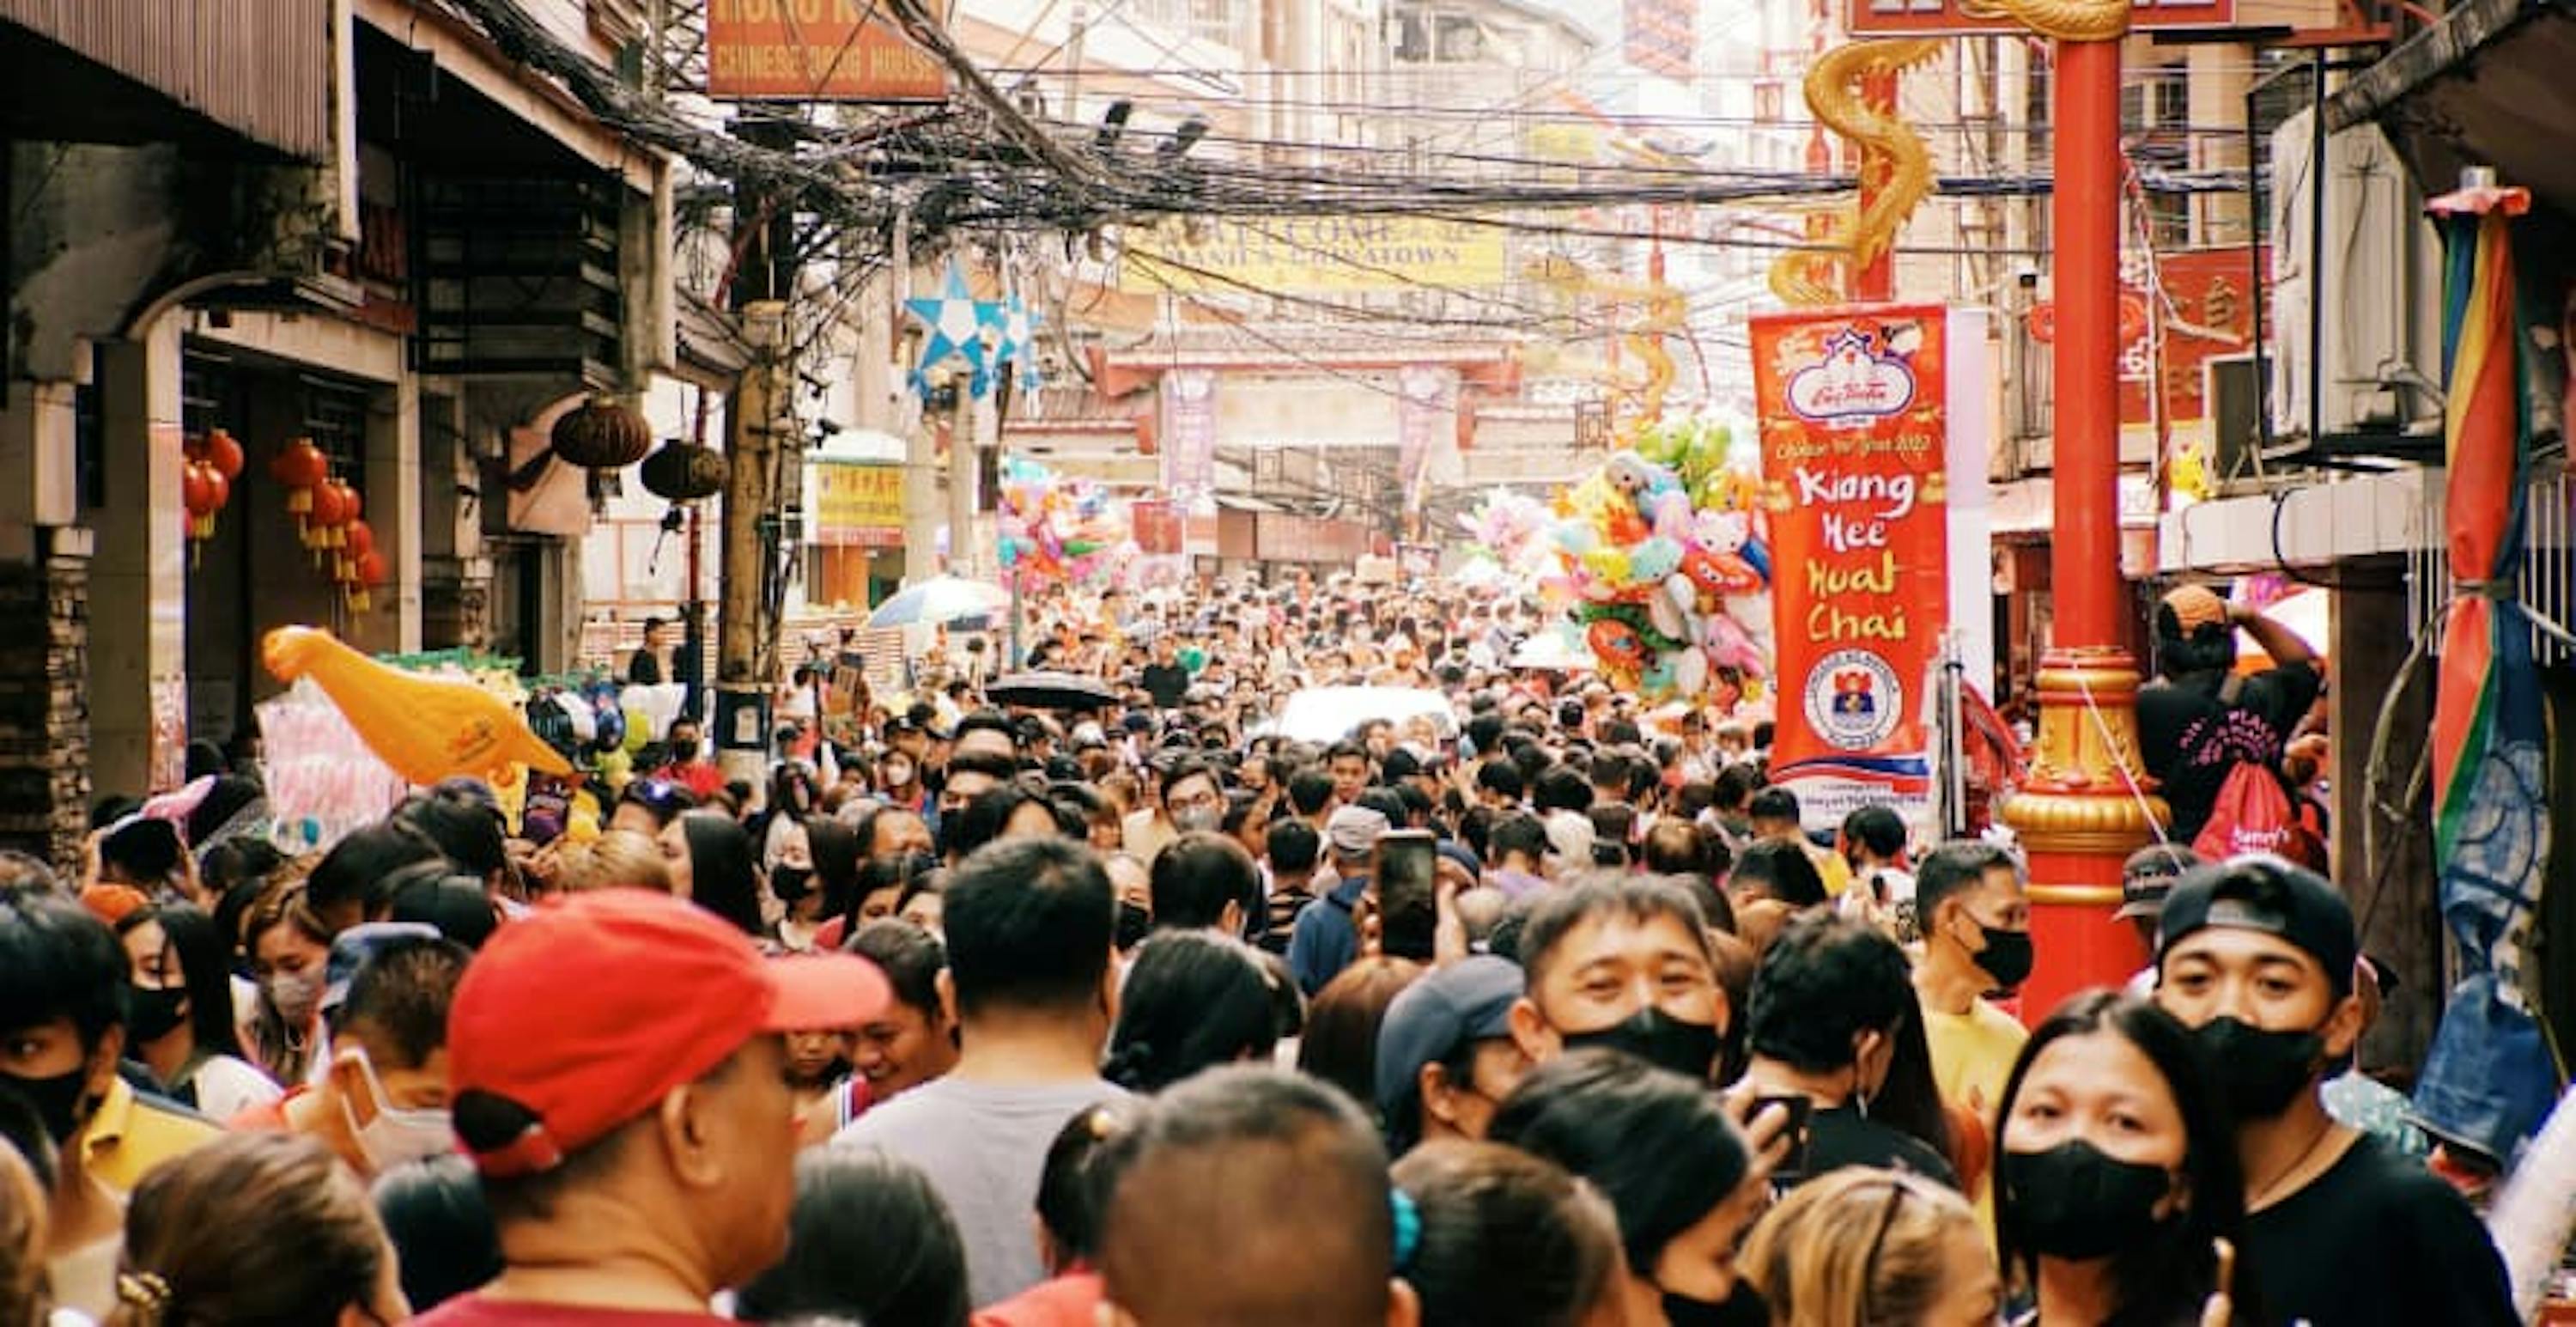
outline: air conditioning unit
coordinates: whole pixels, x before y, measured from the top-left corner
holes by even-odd
[[[2269,447],[2261,439],[2262,369],[2251,354],[2212,356],[2202,361],[2203,400],[2207,403],[2213,477],[2221,483],[2250,476],[2256,472],[2258,456],[2262,465],[2283,463],[2306,449],[2305,439],[2275,433]]]
[[[2303,440],[2311,429],[2311,375],[2323,404],[2316,424],[2327,437],[2386,426],[2390,402],[2380,371],[2388,364],[2438,364],[2438,240],[2421,216],[2421,203],[2400,160],[2376,126],[2351,128],[2327,138],[2321,166],[2315,159],[2309,109],[2287,118],[2272,135],[2271,205],[2265,231],[2274,282],[2268,326],[2273,434]],[[2320,178],[2326,189],[2322,214],[2315,209]],[[2312,311],[2319,336],[2312,346]],[[2311,310],[2322,291],[2322,310]]]

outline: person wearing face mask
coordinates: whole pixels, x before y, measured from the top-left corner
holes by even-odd
[[[1684,887],[1659,877],[1603,875],[1547,895],[1522,926],[1518,950],[1527,978],[1527,991],[1510,1011],[1511,1036],[1530,1062],[1545,1064],[1571,1048],[1598,1047],[1619,1050],[1704,1084],[1708,1082],[1733,1013],[1719,983],[1701,911]]]
[[[2180,1024],[2142,999],[2097,990],[2070,999],[2040,1024],[2011,1072],[1998,1119],[1996,1215],[2004,1263],[2036,1295],[2035,1327],[2199,1324],[2213,1294],[2225,1293],[2235,1322],[2269,1322],[2253,1280],[2263,1266],[2242,1260],[2222,1286],[2218,1243],[2242,1240],[2242,1185],[2218,1090]]]
[[[306,1080],[313,1065],[314,1049],[320,1039],[319,1007],[332,933],[307,903],[302,885],[284,882],[272,886],[253,906],[242,924],[243,949],[251,961],[258,996],[240,1032],[252,1059],[274,1080],[287,1086]]]
[[[362,1178],[370,1179],[393,1166],[454,1150],[455,1138],[447,1107],[446,1014],[471,952],[440,937],[434,928],[408,923],[370,923],[345,932],[333,946],[324,1020],[330,1031],[328,1065],[318,1085],[297,1087],[279,1102],[234,1116],[231,1128],[278,1130],[308,1135],[324,1143]]]
[[[2014,859],[1995,845],[1965,840],[1943,844],[1924,857],[1916,876],[1917,919],[1924,938],[1923,958],[1913,974],[1941,1099],[1989,1126],[2005,1080],[2028,1035],[2018,1022],[1982,998],[1991,992],[2016,988],[2029,977],[2033,961],[2027,893]]]
[[[135,911],[117,923],[117,933],[132,965],[132,987],[128,994],[130,1055],[143,1061],[178,1102],[218,1120],[279,1098],[280,1088],[240,1056],[224,943],[213,919],[194,905],[178,904]]]
[[[45,1255],[56,1301],[102,1318],[113,1304],[123,1197],[149,1170],[219,1138],[215,1127],[140,1097],[116,1072],[129,1038],[124,995],[130,984],[130,962],[108,926],[46,882],[0,889],[0,1081],[33,1108],[49,1147],[59,1153],[52,1166]]]
[[[846,913],[857,890],[856,838],[849,829],[831,818],[820,814],[800,817],[775,835],[778,847],[768,856],[766,875],[769,890],[782,912],[769,937],[783,953],[809,953],[823,946],[818,937],[825,923]]]
[[[702,805],[723,789],[725,779],[702,740],[697,724],[684,718],[672,721],[665,738],[666,763],[648,778],[681,785]]]
[[[1754,983],[1748,1016],[1750,1063],[1742,1084],[1757,1096],[1805,1097],[1812,1105],[1802,1166],[1780,1177],[1790,1183],[1853,1166],[1906,1170],[1957,1188],[1957,1175],[1937,1141],[1917,1137],[1874,1117],[1869,1107],[1883,1095],[1916,1011],[1911,997],[1905,956],[1893,940],[1866,923],[1821,913],[1793,919],[1764,954]],[[1938,1110],[1924,1113],[1937,1124]]]
[[[893,806],[919,814],[928,808],[921,780],[917,756],[898,747],[888,752],[878,764],[876,772],[876,792]],[[906,722],[898,717],[893,723],[900,724]]]
[[[2262,1276],[2267,1308],[2277,1320],[2359,1327],[2437,1322],[2482,1327],[2518,1322],[2500,1258],[2474,1214],[2450,1187],[2385,1143],[2335,1122],[2321,1101],[2320,1082],[2350,1057],[2365,1019],[2353,984],[2359,948],[2350,906],[2325,878],[2275,858],[2243,857],[2185,874],[2167,897],[2159,928],[2157,1004],[2190,1029],[2236,1123],[2235,1146],[2244,1181],[2244,1256]]]

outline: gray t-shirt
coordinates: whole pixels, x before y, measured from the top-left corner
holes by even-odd
[[[1047,1151],[1067,1122],[1085,1107],[1131,1095],[1105,1079],[1042,1085],[1001,1085],[967,1082],[951,1077],[928,1083],[874,1108],[834,1135],[833,1143],[875,1146],[920,1168],[946,1203],[960,1233],[967,1258],[971,1303],[979,1309],[1015,1295],[1046,1279],[1035,1238],[1035,1202]]]

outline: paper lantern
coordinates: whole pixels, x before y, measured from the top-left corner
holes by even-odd
[[[224,429],[217,427],[208,431],[203,440],[203,458],[217,471],[228,484],[238,480],[245,466],[245,455],[242,446]]]
[[[694,501],[711,496],[720,490],[728,478],[729,466],[725,455],[713,449],[674,439],[644,460],[640,474],[645,489],[675,504]]]
[[[299,517],[299,533],[304,529],[304,518],[312,511],[314,491],[329,480],[329,461],[310,438],[298,438],[281,450],[269,465],[271,477],[288,491],[287,510]]]
[[[593,470],[618,469],[643,459],[652,446],[651,428],[638,412],[607,396],[596,396],[556,419],[551,431],[551,444],[556,455],[570,464]]]

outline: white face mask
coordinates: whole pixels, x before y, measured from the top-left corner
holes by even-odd
[[[317,973],[297,974],[278,972],[268,978],[266,984],[269,1002],[286,1024],[301,1025],[311,1019],[322,993],[322,979]]]
[[[408,1162],[427,1159],[455,1151],[457,1143],[450,1112],[440,1108],[403,1108],[390,1105],[388,1095],[363,1048],[352,1051],[377,1110],[373,1120],[361,1126],[344,1093],[341,1103],[343,1115],[369,1165],[380,1172]]]

